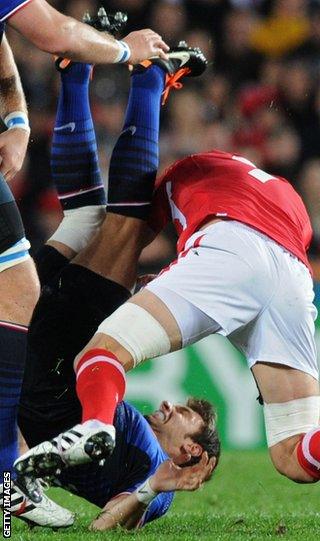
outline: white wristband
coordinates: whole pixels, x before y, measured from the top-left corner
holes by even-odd
[[[137,488],[137,489],[134,493],[139,501],[140,502],[146,505],[148,505],[157,495],[157,493],[153,491],[151,487],[149,481],[149,477],[141,486]]]
[[[131,52],[130,48],[126,42],[122,41],[117,41],[117,42],[119,46],[119,51],[117,56],[113,62],[114,63],[123,63],[127,62],[130,58],[131,56]]]
[[[4,119],[4,123],[7,127],[9,129],[19,128],[24,130],[30,132],[30,128],[27,114],[21,111],[14,111],[6,116]]]

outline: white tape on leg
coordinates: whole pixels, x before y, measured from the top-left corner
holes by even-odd
[[[99,333],[103,333],[115,339],[131,354],[135,366],[145,360],[169,353],[171,349],[170,339],[167,333],[157,320],[145,309],[131,302],[126,302],[121,306],[109,317],[100,324],[97,331]]]
[[[69,247],[77,253],[87,246],[93,236],[102,223],[106,215],[106,209],[105,205],[93,205],[64,211],[64,217],[54,234],[48,239],[60,242]]]
[[[292,436],[299,434],[304,434],[310,431],[319,425],[320,409],[320,396],[312,396],[282,403],[274,403],[264,404],[264,412],[266,432],[268,448]]]

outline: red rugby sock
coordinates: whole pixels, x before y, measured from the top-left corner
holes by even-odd
[[[92,349],[85,353],[79,362],[76,369],[77,381],[76,389],[78,397],[82,406],[82,422],[95,419],[107,424],[113,424],[114,415],[117,404],[122,400],[125,392],[126,382],[125,373],[123,367],[114,354],[103,349]]]
[[[320,427],[305,434],[301,439],[297,447],[297,455],[298,461],[300,465],[309,475],[315,479],[320,479]]]

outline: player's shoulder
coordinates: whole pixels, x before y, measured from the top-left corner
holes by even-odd
[[[137,433],[141,432],[141,434],[152,432],[147,421],[141,412],[131,404],[123,400],[117,407],[116,411],[115,424],[116,429],[121,430],[125,427],[129,437],[133,437]]]
[[[139,449],[149,456],[151,463],[151,465],[155,467],[168,458],[166,454],[161,447],[157,438],[151,428],[146,418],[132,405],[125,401],[123,401],[118,406],[116,411],[115,424],[116,430],[122,431],[125,430],[127,443]]]
[[[166,182],[172,180],[176,180],[181,176],[183,179],[186,174],[190,175],[191,172],[201,172],[206,166],[212,167],[214,163],[223,160],[232,160],[232,154],[227,152],[222,151],[215,149],[209,151],[191,154],[185,157],[178,159],[165,169],[162,175],[157,179],[156,186],[157,187]]]
[[[32,1],[33,0],[6,0],[2,2],[0,2],[0,22],[2,22],[8,19],[18,11],[24,7]]]

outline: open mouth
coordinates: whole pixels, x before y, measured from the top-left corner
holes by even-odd
[[[162,402],[158,410],[157,410],[153,413],[151,417],[154,417],[159,420],[163,423],[167,422],[171,416],[173,408],[172,404],[167,401],[163,401],[165,402]]]
[[[161,410],[156,410],[152,415],[152,417],[156,417],[158,419],[163,422],[165,422],[166,418],[165,413]]]

